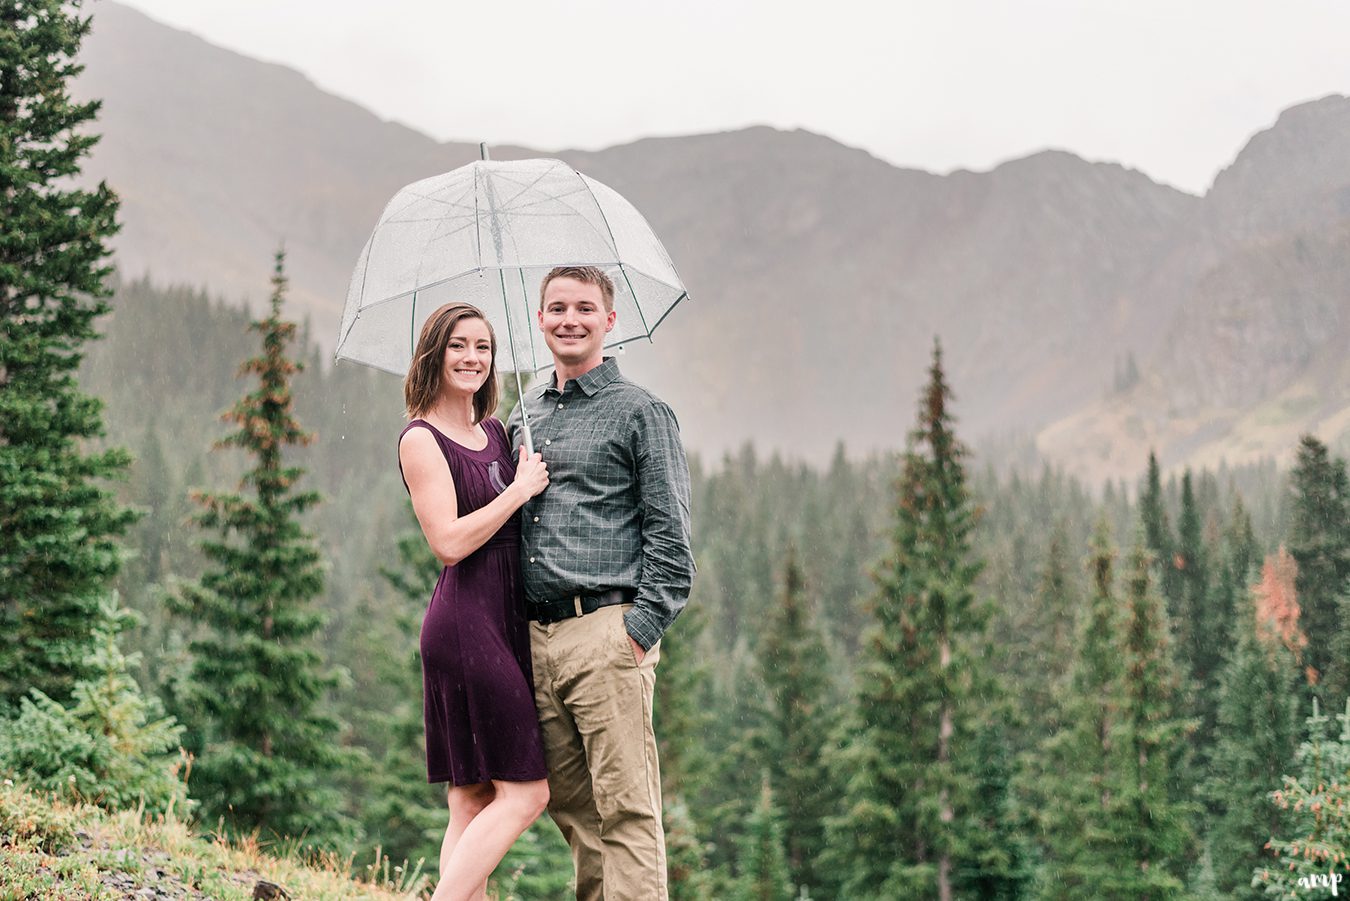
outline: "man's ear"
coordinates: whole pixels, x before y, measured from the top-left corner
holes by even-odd
[[[613,310],[610,310],[607,315],[606,333],[612,331],[617,319],[617,312]]]

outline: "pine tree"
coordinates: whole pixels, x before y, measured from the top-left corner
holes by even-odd
[[[1219,555],[1219,567],[1212,584],[1211,616],[1217,621],[1210,621],[1222,648],[1231,649],[1236,646],[1237,629],[1250,599],[1250,587],[1261,558],[1261,553],[1254,534],[1251,517],[1240,496],[1236,496],[1230,520],[1221,540],[1222,551]],[[1228,654],[1223,654],[1218,665],[1218,671],[1223,670]]]
[[[1168,603],[1168,615],[1175,619],[1179,612],[1179,584],[1176,578],[1176,570],[1173,565],[1175,545],[1166,511],[1159,466],[1155,453],[1150,451],[1144,489],[1139,496],[1139,515],[1144,529],[1145,543],[1158,565],[1161,590]]]
[[[356,673],[348,693],[355,731],[365,738],[362,747],[372,764],[367,772],[351,772],[351,793],[363,790],[367,800],[361,806],[362,824],[369,844],[374,844],[395,861],[437,860],[448,813],[442,788],[427,783],[419,640],[421,617],[442,568],[413,519],[410,502],[405,506],[405,521],[412,527],[399,535],[397,542],[398,565],[380,568],[381,575],[395,591],[397,607],[384,598],[378,610],[366,605],[355,618],[375,624],[354,637],[353,652],[370,661],[364,671]]]
[[[1176,630],[1183,643],[1179,649],[1186,666],[1186,672],[1203,698],[1212,687],[1225,644],[1215,630],[1219,628],[1209,609],[1209,562],[1203,541],[1201,512],[1196,501],[1191,471],[1187,469],[1183,475],[1176,551],[1173,563],[1179,585],[1181,622]]]
[[[1280,818],[1278,808],[1252,802],[1279,781],[1288,760],[1292,759],[1297,739],[1298,668],[1290,652],[1273,632],[1258,633],[1256,595],[1252,593],[1241,603],[1234,630],[1235,649],[1220,676],[1217,739],[1210,768],[1211,776],[1205,792],[1210,808],[1208,844],[1217,888],[1235,897],[1255,898],[1261,896],[1251,888],[1250,872],[1260,863],[1266,841],[1279,832]]]
[[[1312,435],[1302,437],[1291,476],[1292,516],[1289,550],[1298,564],[1298,591],[1302,612],[1302,627],[1308,642],[1306,661],[1324,686],[1323,699],[1338,698],[1350,693],[1350,660],[1337,660],[1333,652],[1350,626],[1343,617],[1350,593],[1350,481],[1344,459],[1332,459],[1326,446]]]
[[[1044,861],[1036,897],[1051,899],[1095,899],[1100,897],[1101,877],[1115,867],[1110,840],[1112,833],[1111,820],[1118,812],[1111,784],[1115,774],[1116,738],[1122,713],[1123,658],[1120,652],[1122,622],[1114,587],[1115,553],[1108,524],[1103,518],[1094,531],[1090,561],[1092,592],[1078,624],[1078,650],[1069,677],[1070,688],[1055,719],[1063,726],[1044,742],[1029,802],[1042,840]]]
[[[230,828],[306,838],[318,844],[351,838],[351,823],[341,814],[342,798],[334,788],[335,772],[346,757],[337,744],[339,723],[322,710],[324,695],[336,682],[324,670],[315,639],[324,619],[311,603],[323,589],[324,573],[318,548],[299,518],[319,501],[318,494],[294,489],[304,470],[283,464],[283,451],[311,440],[291,413],[290,381],[299,366],[285,355],[296,328],[280,316],[286,287],[283,252],[277,251],[269,316],[251,325],[262,337],[263,354],[244,363],[239,374],[256,376],[259,384],[223,416],[238,428],[218,445],[243,448],[254,462],[234,494],[200,493],[199,525],[220,535],[200,544],[211,565],[199,581],[183,585],[177,606],[205,630],[190,646],[193,657],[191,699],[198,712],[203,743],[194,768],[192,789],[209,819],[222,816]]]
[[[823,820],[829,814],[834,792],[823,757],[838,720],[836,699],[832,696],[831,661],[794,548],[790,548],[783,568],[783,581],[777,605],[770,612],[757,652],[761,679],[766,688],[763,728],[759,737],[760,753],[778,797],[784,798],[783,835],[791,882],[814,892],[818,887],[813,860],[825,840]]]
[[[970,766],[971,736],[978,722],[979,647],[988,611],[974,598],[973,583],[980,567],[969,549],[976,511],[967,491],[963,460],[967,452],[954,434],[940,348],[935,345],[930,375],[898,486],[898,501],[891,554],[879,568],[874,617],[858,672],[857,704],[849,747],[840,756],[839,764],[848,775],[844,813],[831,821],[830,853],[826,865],[844,878],[841,895],[849,898],[952,897],[954,872],[970,855],[969,834],[975,782]]]
[[[664,797],[681,798],[691,801],[700,797],[709,780],[707,775],[712,764],[708,751],[708,737],[713,711],[710,706],[710,672],[703,655],[702,644],[707,612],[701,605],[691,604],[681,614],[679,618],[662,639],[660,651],[662,676],[655,688],[653,719],[661,765],[662,791]]]
[[[93,650],[88,663],[88,677],[75,685],[70,707],[64,707],[36,688],[22,701],[15,719],[0,724],[0,771],[20,774],[30,787],[74,800],[91,801],[111,809],[125,809],[141,805],[153,812],[188,811],[180,767],[182,763],[178,743],[182,730],[153,697],[144,696],[129,671],[137,665],[136,656],[122,654],[117,636],[135,621],[134,613],[119,606],[115,593],[101,599],[93,626]]]
[[[1113,553],[1107,523],[1101,522],[1094,537],[1091,562],[1094,588],[1081,632],[1081,652],[1073,668],[1072,687],[1061,719],[1066,729],[1046,741],[1041,782],[1034,797],[1040,803],[1039,824],[1045,843],[1045,862],[1035,893],[1045,899],[1154,899],[1179,897],[1183,886],[1178,875],[1191,849],[1188,822],[1191,811],[1176,780],[1181,764],[1176,755],[1191,724],[1177,716],[1177,677],[1170,658],[1167,625],[1161,602],[1152,588],[1149,557],[1141,546],[1131,554],[1126,574],[1126,596],[1122,606],[1114,600]]]
[[[166,544],[176,525],[174,519],[176,494],[174,482],[157,429],[151,424],[146,428],[133,469],[132,487],[135,497],[145,508],[145,516],[137,525],[134,537],[138,553],[128,575],[134,577],[135,582],[126,587],[143,591],[149,586],[161,583],[166,575]]]
[[[669,892],[669,901],[711,901],[721,893],[714,891],[713,876],[708,870],[705,847],[698,837],[698,832],[687,805],[679,798],[667,799],[663,794],[663,817],[666,840]],[[572,869],[568,858],[568,873]]]
[[[1075,612],[1081,604],[1080,589],[1070,570],[1067,532],[1064,523],[1056,522],[1050,538],[1035,595],[1032,622],[1020,625],[1019,636],[1026,636],[1016,649],[1015,670],[1016,684],[1020,686],[1020,705],[1029,721],[1037,723],[1055,723],[1060,712],[1057,701],[1065,696],[1075,655]]]
[[[739,877],[735,897],[737,901],[792,901],[795,895],[790,878],[788,862],[784,849],[784,822],[778,807],[775,803],[768,772],[763,775],[759,800],[749,820],[738,863]]]
[[[1189,797],[1189,786],[1182,781],[1188,735],[1194,732],[1195,723],[1182,718],[1180,679],[1171,654],[1169,630],[1163,603],[1153,588],[1149,555],[1141,545],[1131,555],[1127,584],[1124,654],[1125,677],[1120,723],[1119,750],[1123,756],[1119,800],[1128,830],[1120,837],[1133,867],[1134,898],[1145,899],[1180,897],[1182,886],[1180,878],[1193,847],[1189,824],[1193,812]]]
[[[79,391],[74,377],[86,343],[96,337],[95,320],[107,310],[108,240],[116,231],[117,198],[103,182],[91,189],[73,184],[97,137],[82,132],[97,114],[99,103],[73,103],[67,86],[82,68],[74,59],[91,21],[78,15],[80,0],[0,0],[0,185],[0,536],[0,712],[11,708],[32,687],[64,703],[78,680],[89,674],[100,598],[117,572],[121,557],[114,541],[134,518],[100,482],[123,472],[129,459],[120,448],[86,454],[82,443],[104,434],[100,402]]]
[[[1312,715],[1306,720],[1308,737],[1297,753],[1300,776],[1284,778],[1282,788],[1271,793],[1270,798],[1287,819],[1287,838],[1272,838],[1267,848],[1277,859],[1255,869],[1254,883],[1265,888],[1263,894],[1287,899],[1337,897],[1343,888],[1350,885],[1350,698],[1345,701],[1344,712],[1335,716],[1341,726],[1335,739],[1328,735],[1329,718],[1320,712],[1317,698],[1312,699]]]

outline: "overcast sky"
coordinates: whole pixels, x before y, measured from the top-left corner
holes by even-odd
[[[1183,189],[1201,194],[1253,133],[1270,125],[1282,108],[1331,93],[1350,93],[1350,1],[1174,0],[950,0],[940,3],[833,0],[804,5],[778,0],[494,0],[122,0],[160,20],[247,55],[293,66],[325,89],[440,139],[524,144],[541,150],[594,149],[646,136],[697,133],[761,124],[813,130],[892,162],[936,172],[991,166],[1045,148],[1067,149],[1091,160],[1119,162]]]

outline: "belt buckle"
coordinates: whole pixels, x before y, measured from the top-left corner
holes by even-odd
[[[574,596],[573,600],[574,606],[575,616],[579,618],[585,614],[582,605],[582,596],[579,594]]]

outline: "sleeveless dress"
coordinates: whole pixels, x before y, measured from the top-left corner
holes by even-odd
[[[533,694],[528,624],[524,616],[520,560],[520,524],[514,515],[486,543],[454,566],[444,566],[425,614],[420,639],[423,674],[428,781],[466,785],[490,781],[535,781],[548,775]],[[514,480],[515,466],[504,426],[493,417],[482,422],[489,441],[483,450],[471,450],[450,439],[425,420],[412,420],[399,436],[419,427],[428,429],[436,439],[453,476],[459,516],[465,516],[490,502]]]

